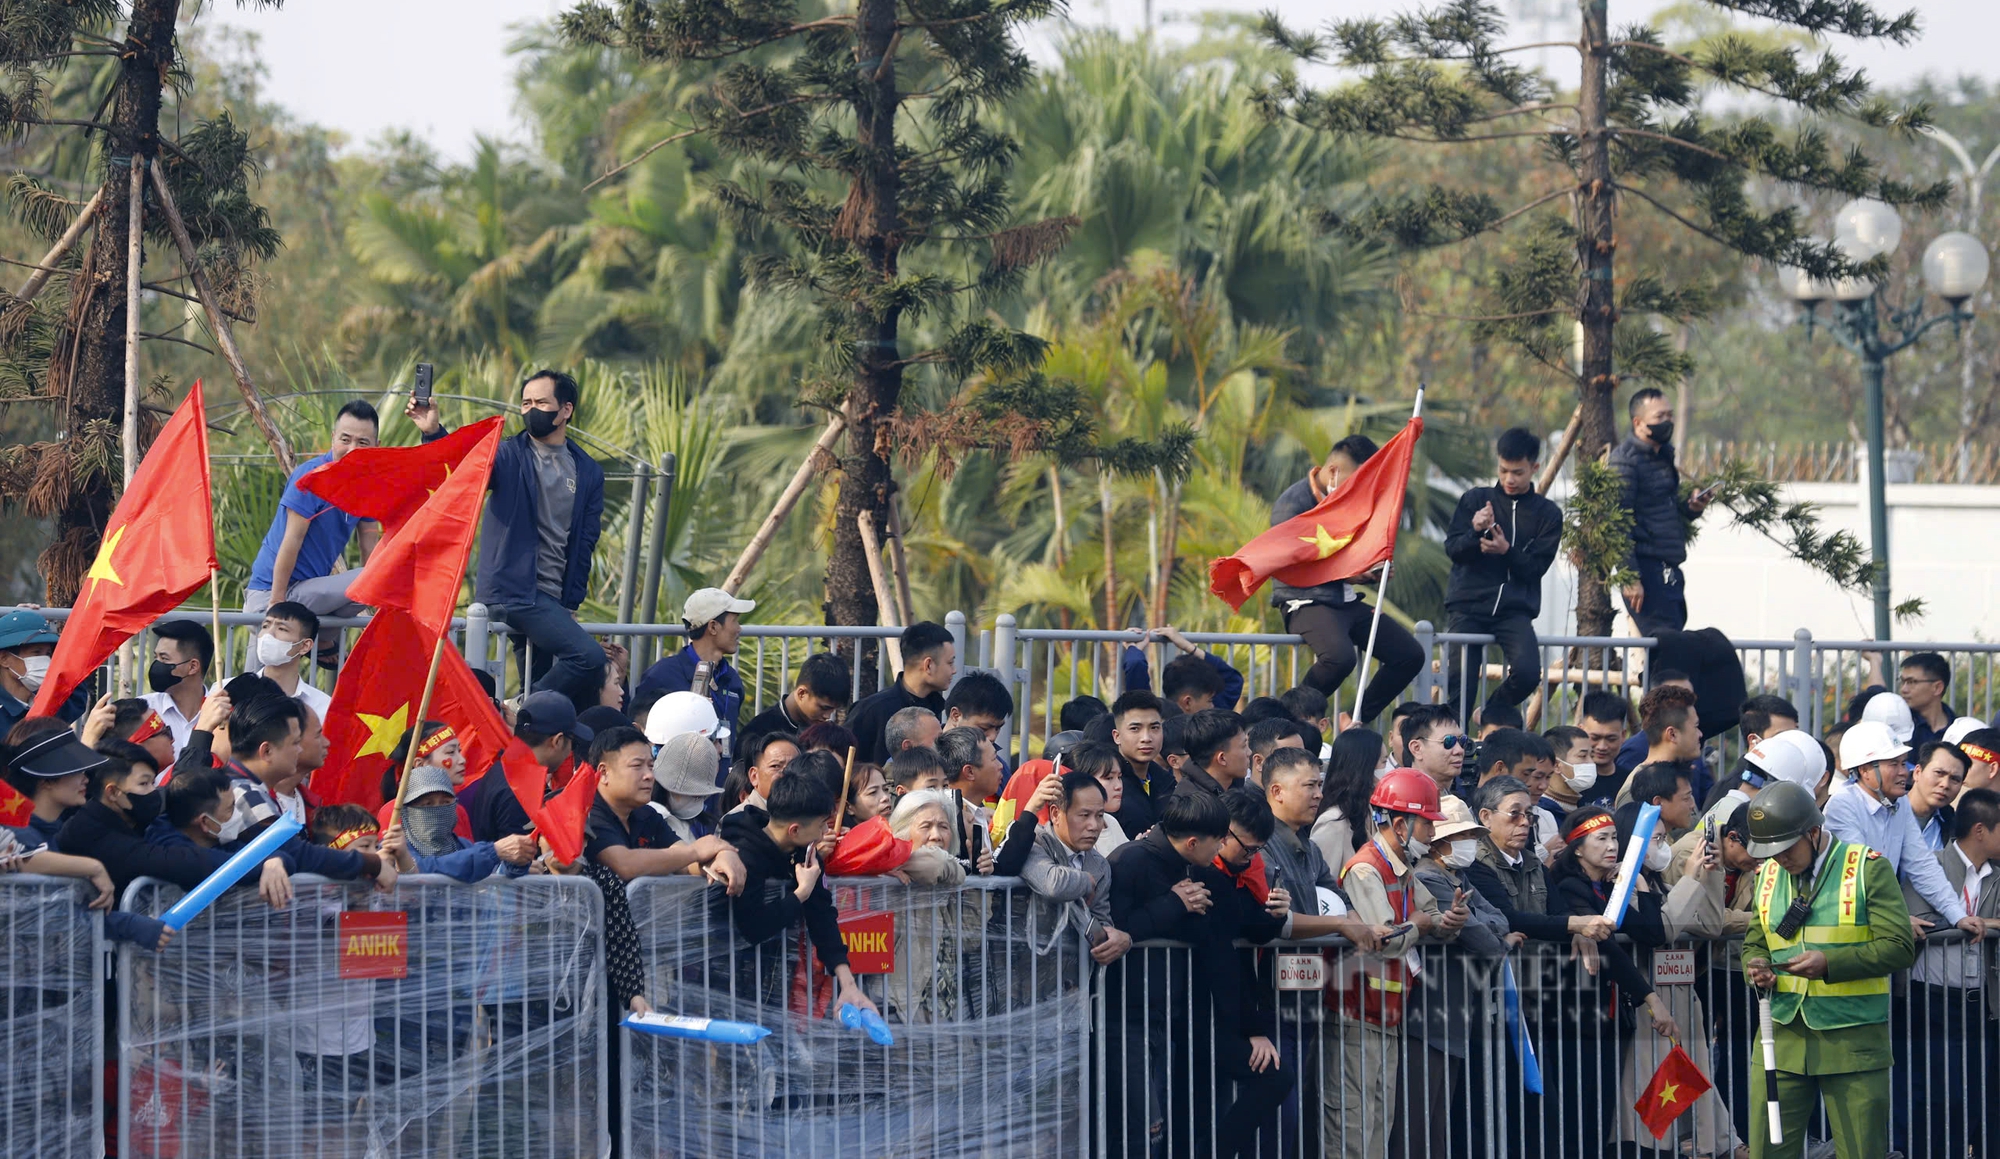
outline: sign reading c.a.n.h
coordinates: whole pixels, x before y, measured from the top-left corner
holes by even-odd
[[[407,913],[344,911],[339,914],[336,927],[338,943],[338,976],[342,979],[406,979],[408,970]]]

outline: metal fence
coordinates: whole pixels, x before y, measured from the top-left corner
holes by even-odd
[[[836,1020],[828,976],[796,927],[761,945],[747,945],[720,908],[720,892],[690,878],[641,878],[627,888],[653,1001],[678,1014],[758,1024],[775,1033],[747,1047],[629,1034],[622,1036],[621,1129],[627,1155],[694,1157],[775,1156],[1085,1156],[1088,1142],[1087,1088],[1090,963],[1081,937],[1011,879],[973,878],[962,890],[909,886],[890,879],[847,879],[831,882],[859,984],[893,1026],[894,1046],[881,1046]]]
[[[0,1155],[85,1159],[103,1154],[104,1088],[102,1083],[104,1034],[101,961],[104,948],[101,917],[84,906],[95,891],[76,879],[14,874],[0,877],[0,957],[5,964],[0,990],[5,995],[0,1015]]]
[[[373,1159],[395,1156],[570,1157],[602,1154],[608,1149],[602,900],[594,883],[579,877],[492,878],[470,885],[435,876],[401,877],[390,894],[301,874],[290,906],[273,910],[252,889],[226,893],[158,954],[121,946],[117,990],[119,1134],[125,1159],[238,1156]],[[142,878],[126,890],[125,909],[158,917],[179,897],[178,889]]]

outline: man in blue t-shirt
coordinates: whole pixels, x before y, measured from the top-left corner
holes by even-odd
[[[352,515],[299,488],[300,480],[313,469],[338,460],[353,449],[377,446],[379,426],[377,411],[364,400],[346,403],[335,416],[330,450],[301,463],[289,477],[278,510],[257,554],[245,595],[244,612],[261,614],[274,604],[289,601],[302,604],[321,617],[357,615],[362,607],[347,599],[347,589],[360,569],[340,570],[348,540],[359,530],[361,558],[364,563],[380,537],[379,524]],[[322,635],[321,647],[326,647],[327,634]]]

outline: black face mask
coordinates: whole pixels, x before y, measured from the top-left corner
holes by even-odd
[[[143,833],[162,812],[163,804],[163,795],[162,790],[157,789],[143,794],[128,794],[128,818],[136,830]]]
[[[557,412],[539,409],[530,409],[524,412],[524,422],[527,430],[533,438],[542,439],[553,433],[557,424]]]
[[[152,692],[165,693],[180,681],[181,677],[174,674],[173,668],[177,666],[155,659],[148,668],[148,685]]]
[[[1670,420],[1665,422],[1651,424],[1646,428],[1648,437],[1656,444],[1663,445],[1671,443],[1675,430],[1675,424]]]

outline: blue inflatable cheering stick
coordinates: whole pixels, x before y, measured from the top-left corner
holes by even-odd
[[[265,861],[303,828],[302,822],[288,816],[281,816],[171,907],[161,918],[163,923],[177,932],[182,930],[224,892]]]
[[[858,1008],[851,1004],[843,1003],[839,1009],[839,1021],[851,1029],[863,1030],[877,1045],[894,1045],[894,1036],[885,1020],[875,1011]]]
[[[749,1023],[672,1015],[656,1012],[645,1014],[627,1014],[621,1021],[621,1025],[633,1031],[655,1036],[691,1039],[728,1044],[751,1045],[770,1035],[772,1031],[763,1026]]]

